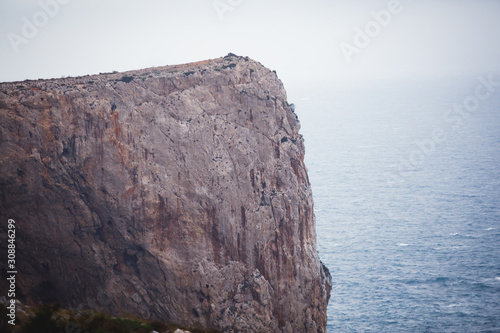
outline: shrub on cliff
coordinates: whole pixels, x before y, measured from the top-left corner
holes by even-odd
[[[50,333],[59,332],[60,330],[57,323],[53,318],[53,313],[59,309],[59,305],[48,306],[50,305],[45,305],[35,311],[35,314],[29,317],[26,323],[21,331],[23,333]]]
[[[76,316],[72,316],[69,322],[74,322],[81,331],[81,332],[96,333],[148,333],[153,330],[152,326],[135,319],[129,319],[117,317],[113,317],[101,312],[86,312]]]

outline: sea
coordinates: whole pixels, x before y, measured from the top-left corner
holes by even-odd
[[[327,332],[500,332],[500,74],[483,73],[473,76],[444,77],[344,84],[332,83],[304,91],[295,104],[306,146],[306,164],[313,192],[319,256],[332,273],[333,285],[328,310]]]

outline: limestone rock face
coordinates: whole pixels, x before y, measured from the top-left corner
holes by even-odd
[[[223,58],[196,63],[82,77],[0,84],[0,205],[2,238],[6,235],[7,218],[16,220],[17,264],[17,299],[26,304],[57,302],[70,307],[102,310],[114,314],[131,314],[137,317],[232,332],[324,332],[331,282],[323,270],[317,254],[312,194],[304,162],[304,145],[296,116],[288,105],[284,88],[276,73],[247,58],[229,55]],[[6,279],[2,277],[0,287],[6,291]],[[6,259],[1,261],[4,275]],[[5,237],[0,245],[5,252]]]

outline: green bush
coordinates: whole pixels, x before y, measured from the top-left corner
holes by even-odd
[[[36,311],[34,315],[29,317],[21,332],[24,333],[55,333],[60,331],[56,321],[52,318],[55,311],[59,309],[59,305],[54,305],[50,306],[46,305],[41,307]]]
[[[70,320],[78,325],[82,332],[91,333],[148,333],[152,331],[153,327],[138,320],[115,317],[111,317],[101,312],[87,312],[77,316],[73,316]]]
[[[121,81],[127,83],[128,83],[134,80],[134,77],[132,76],[124,76],[118,81]]]
[[[320,262],[322,266],[322,268],[326,276],[331,279],[331,277],[332,279],[331,274],[327,266],[320,260]]]
[[[181,327],[172,323],[168,324],[157,321],[149,323],[134,319],[116,317],[112,317],[102,312],[94,311],[88,311],[80,312],[72,310],[62,309],[57,305],[45,305],[36,309],[33,314],[19,323],[16,318],[16,328],[7,323],[7,309],[3,304],[0,308],[0,333],[58,333],[62,332],[85,333],[149,333],[155,330],[159,332],[172,332]],[[183,328],[195,333],[217,333],[220,331],[195,328]]]
[[[235,63],[231,63],[228,65],[222,66],[222,69],[232,68],[236,67],[236,64]]]

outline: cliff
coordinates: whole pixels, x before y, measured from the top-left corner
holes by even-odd
[[[16,220],[17,272],[16,298],[26,304],[58,302],[73,308],[90,308],[114,314],[130,314],[147,319],[156,318],[189,326],[241,332],[324,332],[331,282],[323,270],[317,254],[312,194],[304,162],[304,146],[297,117],[288,105],[285,90],[276,73],[248,58],[229,56],[196,63],[82,77],[0,84],[0,197],[2,253],[6,253],[7,218]],[[0,280],[2,291],[7,289],[6,276]],[[6,270],[6,260],[1,259],[2,275]]]

